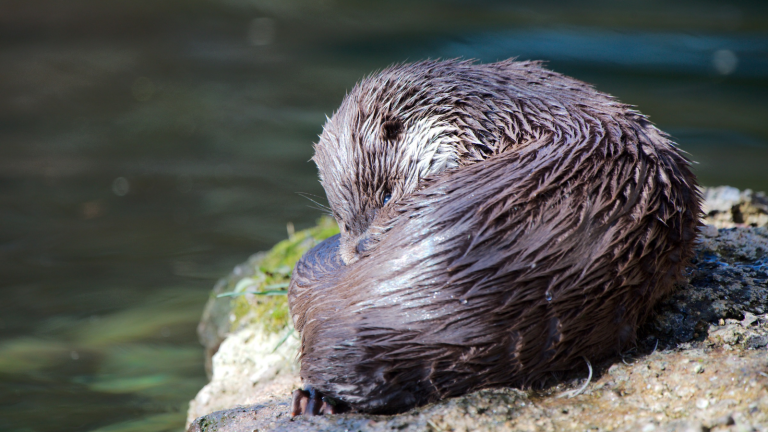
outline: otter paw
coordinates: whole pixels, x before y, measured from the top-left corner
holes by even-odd
[[[293,392],[292,407],[291,415],[295,416],[299,415],[310,416],[330,414],[337,414],[346,411],[345,406],[340,402],[322,395],[322,393],[315,390],[308,386],[305,390],[298,389]]]

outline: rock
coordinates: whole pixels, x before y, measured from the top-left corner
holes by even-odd
[[[212,376],[212,357],[218,351],[219,347],[229,334],[232,324],[230,318],[232,298],[217,296],[226,292],[233,291],[237,283],[245,278],[253,276],[266,256],[266,252],[260,252],[251,256],[246,263],[236,266],[232,273],[227,278],[219,280],[212,291],[211,296],[204,309],[202,318],[197,330],[199,338],[205,348],[206,370],[209,380]]]
[[[719,233],[718,229],[713,225],[704,225],[701,229],[701,235],[707,237],[716,237],[720,234]]]
[[[731,228],[720,229],[717,237],[701,237],[689,273],[688,283],[680,287],[670,297],[659,304],[657,313],[640,332],[668,348],[682,343],[699,342],[709,338],[718,343],[733,345],[742,343],[750,336],[763,336],[757,329],[750,329],[752,324],[768,312],[768,228]]]
[[[246,293],[266,290],[285,289],[295,262],[307,251],[323,240],[339,232],[335,222],[330,217],[322,217],[314,228],[294,233],[288,239],[277,244],[269,252],[260,252],[253,255],[244,263],[236,266],[231,274],[216,284],[204,309],[203,315],[197,330],[201,342],[206,350],[206,371],[210,379],[212,375],[212,358],[228,335],[243,327],[260,326],[268,333],[282,332],[289,324],[287,303],[285,297],[273,296],[260,296]],[[228,293],[243,294],[234,296],[222,296]],[[291,224],[289,232],[294,231]]]
[[[748,349],[757,349],[762,348],[768,346],[768,336],[760,336],[752,335],[747,339],[745,344]]]
[[[705,215],[705,222],[718,228],[729,228],[737,226],[751,226],[755,227],[768,226],[768,197],[762,192],[754,192],[749,189],[742,191],[736,188],[728,186],[722,186],[711,188],[703,188],[702,193],[704,200],[703,211]],[[705,234],[712,231],[704,230]]]
[[[285,395],[256,405],[219,412],[194,420],[188,431],[237,431],[270,430],[293,431],[315,430],[322,431],[477,431],[530,431],[597,430],[634,431],[652,427],[657,431],[707,430],[730,422],[747,427],[768,424],[768,378],[758,374],[768,368],[766,352],[751,350],[735,355],[716,348],[659,351],[641,357],[626,365],[618,363],[630,379],[622,382],[616,381],[611,374],[603,373],[590,384],[585,392],[573,398],[557,398],[568,387],[559,385],[542,392],[501,389],[482,390],[465,396],[446,400],[394,416],[374,416],[351,414],[312,418],[290,418],[288,414],[290,399]],[[691,357],[703,360],[705,371],[694,381],[687,372]],[[658,384],[664,388],[662,392],[648,391]],[[664,361],[668,367],[662,372],[656,365]]]
[[[187,423],[202,415],[243,404],[254,404],[278,395],[288,394],[300,384],[296,359],[299,343],[289,319],[285,295],[279,295],[287,286],[293,265],[305,252],[324,239],[339,232],[332,218],[321,218],[316,227],[291,234],[289,239],[279,243],[268,252],[260,252],[250,257],[247,262],[237,266],[230,275],[217,283],[205,308],[198,330],[199,339],[206,349],[206,370],[211,380],[189,404]]]
[[[285,329],[287,334],[269,333],[257,328],[244,328],[231,335],[221,345],[220,350],[212,357],[213,377],[190,404],[188,412],[188,423],[201,415],[243,404],[256,404],[277,397],[283,398],[289,390],[299,386],[298,367],[295,357],[299,347],[299,340],[290,328]]]
[[[703,212],[708,215],[712,212],[719,212],[723,213],[728,212],[741,200],[741,194],[739,189],[729,186],[719,186],[721,187],[707,188],[703,188],[702,194],[704,198]]]
[[[190,405],[188,431],[320,430],[401,431],[511,431],[604,430],[627,431],[708,431],[714,428],[767,431],[768,419],[768,227],[752,227],[768,213],[762,206],[765,195],[729,188],[706,189],[709,228],[704,229],[687,274],[687,281],[657,306],[657,313],[639,330],[637,347],[616,358],[593,364],[595,375],[584,391],[573,397],[586,380],[587,369],[562,378],[558,384],[543,390],[489,389],[446,400],[394,416],[376,416],[352,414],[312,418],[289,418],[290,393],[300,385],[294,360],[299,341],[290,335],[275,353],[271,351],[290,330],[260,327],[257,315],[240,311],[227,327],[215,312],[204,316],[209,334],[231,333],[213,358],[213,378]],[[229,292],[237,288],[246,277],[256,281],[258,273],[272,274],[257,258],[247,264],[257,270],[240,269],[240,276],[232,275],[225,284]],[[224,309],[229,316],[246,301],[258,303],[261,298],[241,296],[240,303],[231,303]]]

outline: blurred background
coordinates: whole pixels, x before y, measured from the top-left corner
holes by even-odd
[[[547,60],[550,68],[592,83],[646,113],[690,154],[702,184],[768,190],[768,1],[713,1],[613,0],[509,2],[497,1],[223,0],[1,0],[0,5],[0,431],[181,431],[188,402],[205,382],[202,351],[194,330],[212,284],[251,254],[285,238],[288,221],[302,230],[321,215],[299,192],[325,197],[309,157],[323,123],[357,79],[390,63],[428,58],[466,57],[489,62],[510,57]]]

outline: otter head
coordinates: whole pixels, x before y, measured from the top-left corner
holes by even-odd
[[[447,78],[443,86],[437,77],[431,76],[428,62],[414,65],[396,66],[358,83],[346,97],[338,111],[326,123],[315,149],[314,158],[332,211],[341,231],[340,254],[346,265],[357,261],[372,244],[371,229],[394,207],[398,201],[415,191],[422,180],[459,165],[461,136],[454,118],[456,98],[451,92],[451,82]]]

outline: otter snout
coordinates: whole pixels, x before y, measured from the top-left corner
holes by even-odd
[[[361,257],[365,256],[375,243],[370,232],[366,231],[362,235],[356,236],[351,236],[345,240],[342,236],[340,247],[340,255],[345,265],[350,265],[360,260]]]

